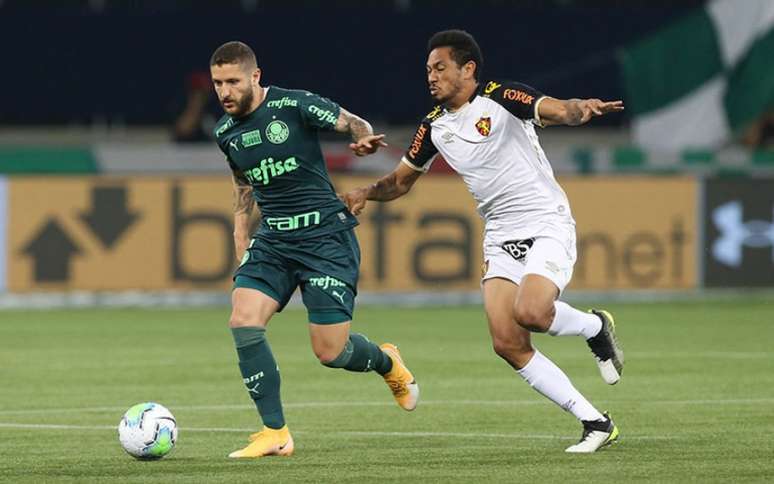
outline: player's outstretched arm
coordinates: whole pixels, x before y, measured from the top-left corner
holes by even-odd
[[[252,187],[247,179],[240,173],[232,170],[233,198],[234,226],[234,233],[235,253],[237,260],[241,259],[249,244],[250,232],[250,218],[255,202],[252,195]]]
[[[401,161],[394,171],[384,176],[371,185],[364,187],[360,187],[346,193],[342,197],[348,208],[353,215],[359,215],[362,211],[366,204],[367,200],[382,201],[388,201],[393,200],[402,196],[409,192],[412,186],[423,172],[411,168]]]
[[[599,99],[576,99],[562,100],[549,97],[541,98],[538,108],[538,114],[540,120],[544,126],[555,125],[564,125],[575,126],[583,124],[587,122],[593,117],[624,110],[623,102],[619,100],[615,101],[603,101]]]
[[[342,133],[349,133],[354,141],[349,146],[356,156],[363,156],[371,154],[377,151],[379,147],[384,147],[388,146],[383,140],[385,134],[374,135],[372,127],[367,121],[341,108],[339,116],[336,123],[335,130]]]

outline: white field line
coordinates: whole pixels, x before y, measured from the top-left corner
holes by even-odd
[[[675,359],[698,358],[713,358],[722,359],[726,358],[733,359],[765,359],[774,358],[774,352],[753,352],[731,351],[715,351],[693,352],[641,352],[634,351],[625,353],[628,358],[641,359]]]
[[[517,439],[570,440],[575,440],[575,437],[544,434],[512,433],[475,433],[453,432],[407,431],[408,432],[390,431],[326,431],[325,436],[358,437],[446,437],[500,439]],[[80,430],[117,431],[117,426],[95,426],[48,424],[29,424],[6,422],[0,422],[0,428],[34,430]],[[246,433],[255,432],[256,428],[219,428],[179,428],[180,432],[233,433]],[[673,436],[651,435],[626,435],[626,439],[639,440],[671,440],[678,437]],[[308,431],[294,431],[294,434],[310,434],[316,432]]]
[[[768,404],[774,403],[774,398],[751,398],[749,399],[705,399],[683,400],[601,400],[599,404],[610,405],[727,405],[745,405]],[[439,400],[431,401],[420,401],[420,406],[517,406],[550,405],[550,401],[544,400]],[[78,413],[105,413],[114,412],[123,413],[128,407],[108,406],[103,407],[57,408],[0,410],[0,415],[22,415]],[[329,408],[352,407],[390,407],[396,404],[391,401],[347,401],[343,402],[329,401],[317,402],[293,402],[282,404],[285,409],[300,408]],[[246,404],[224,404],[222,405],[168,405],[178,411],[220,411],[252,409],[254,405]]]

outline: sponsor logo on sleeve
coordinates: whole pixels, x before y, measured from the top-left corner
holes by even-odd
[[[234,125],[234,122],[232,118],[229,118],[226,123],[225,123],[221,126],[215,131],[215,137],[219,137],[226,131]]]
[[[319,107],[312,104],[308,108],[308,112],[312,114],[318,118],[322,122],[333,124],[337,123],[337,118],[332,111],[325,109]]]
[[[426,119],[427,119],[432,122],[433,121],[439,118],[443,113],[443,109],[440,105],[435,107],[434,107],[432,111],[431,111],[426,115]]]
[[[425,137],[428,129],[424,123],[418,129],[414,137],[408,153],[409,156],[412,160],[415,159],[421,149],[422,143]]]
[[[503,98],[511,101],[520,102],[524,104],[531,105],[536,97],[530,95],[525,92],[520,90],[510,89],[505,89],[503,92]]]
[[[491,82],[488,82],[483,91],[486,96],[491,95],[491,94],[502,86],[503,85],[494,81],[489,81]]]

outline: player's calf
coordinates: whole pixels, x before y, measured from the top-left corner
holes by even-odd
[[[538,302],[528,301],[520,298],[514,309],[514,318],[519,325],[531,332],[546,332],[554,319],[555,310],[553,303],[546,305]]]

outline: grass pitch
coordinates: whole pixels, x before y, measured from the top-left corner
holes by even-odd
[[[277,316],[270,325],[269,338],[281,368],[286,415],[297,445],[294,457],[238,461],[226,459],[258,426],[255,410],[240,381],[230,334],[226,326],[228,308],[184,310],[107,309],[0,313],[0,482],[226,482],[577,482],[586,481],[731,482],[772,481],[774,473],[774,301],[746,300],[603,305],[614,313],[627,361],[622,381],[614,387],[603,384],[590,353],[581,338],[537,336],[534,343],[567,372],[575,385],[601,410],[610,410],[622,432],[620,443],[594,455],[565,455],[562,450],[581,436],[578,422],[529,388],[492,350],[481,307],[408,309],[360,308],[354,328],[378,342],[396,342],[421,385],[422,401],[413,414],[398,409],[379,375],[350,373],[321,367],[310,350],[304,311],[292,310]],[[115,426],[130,404],[155,400],[171,409],[181,426],[178,445],[171,455],[158,462],[136,462],[119,447]]]

